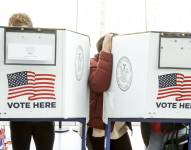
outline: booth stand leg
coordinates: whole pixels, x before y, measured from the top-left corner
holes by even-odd
[[[86,118],[84,118],[84,120],[83,118],[81,122],[82,124],[82,145],[81,149],[84,150],[86,150]]]
[[[56,133],[64,133],[69,131],[70,129],[67,127],[63,128],[62,125],[62,121],[57,122],[59,123],[58,128],[56,125],[55,132]]]
[[[106,150],[110,150],[110,136],[111,126],[111,122],[108,118],[108,124],[106,126],[105,134],[106,132],[105,137],[105,148]]]

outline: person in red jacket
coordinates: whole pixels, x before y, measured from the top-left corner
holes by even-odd
[[[157,122],[152,122],[154,123],[150,123],[150,129],[151,129],[149,142],[148,145],[147,150],[162,150],[165,142],[166,142],[167,138],[167,134],[166,134],[162,132],[161,131],[161,123]]]
[[[90,110],[88,126],[89,126],[88,131],[87,139],[89,139],[88,143],[89,142],[92,146],[93,150],[104,150],[104,139],[105,135],[104,124],[102,119],[103,107],[103,92],[107,90],[109,88],[112,74],[112,69],[113,59],[111,51],[112,42],[112,38],[113,34],[106,34],[105,36],[101,37],[98,41],[96,47],[97,45],[98,54],[94,55],[96,56],[90,60],[90,71],[88,83],[90,88]],[[113,129],[111,133],[111,144],[110,146],[111,150],[132,150],[131,144],[127,131],[127,126],[125,122],[115,122],[113,125]]]
[[[175,148],[179,144],[178,141],[179,138],[184,137],[185,134],[187,134],[187,125],[183,123],[167,123],[153,122],[151,123],[150,124],[150,131],[149,142],[147,148],[147,150],[164,150],[165,148],[165,143],[169,143],[172,144],[171,147],[174,143]],[[185,145],[181,144],[181,149],[188,149],[186,143]],[[172,147],[171,149],[173,149]]]

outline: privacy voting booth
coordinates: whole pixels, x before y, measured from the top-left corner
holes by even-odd
[[[112,76],[110,88],[104,94],[104,107],[103,118],[105,123],[107,123],[106,134],[106,149],[110,150],[110,137],[111,121],[143,121],[148,120],[153,121],[168,121],[179,122],[184,119],[186,122],[190,122],[191,116],[191,33],[173,33],[151,32],[146,32],[144,33],[139,33],[115,36],[112,43],[113,65]],[[189,150],[191,147],[190,143],[191,139],[189,136]]]
[[[104,119],[107,124],[107,118],[174,118],[191,119],[191,34],[187,33],[173,33],[151,32],[146,32],[144,33],[139,33],[115,36],[113,39],[112,49],[113,57],[113,68],[111,84],[109,90],[104,93]]]
[[[64,29],[56,29],[18,28],[0,27],[0,82],[1,80],[0,89],[1,89],[0,96],[0,118],[86,118],[88,110],[88,93],[87,80],[89,71],[89,56],[90,44],[89,37],[85,35]]]

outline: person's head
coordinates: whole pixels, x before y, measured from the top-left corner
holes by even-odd
[[[23,13],[17,13],[13,14],[9,19],[9,21],[8,25],[12,27],[16,26],[17,27],[23,27],[21,26],[28,27],[33,27],[33,25],[31,19],[27,14]]]
[[[100,37],[101,38],[97,41],[96,46],[98,53],[102,50],[102,47],[103,43],[106,33],[104,36]],[[114,36],[118,34],[115,33],[112,33]]]

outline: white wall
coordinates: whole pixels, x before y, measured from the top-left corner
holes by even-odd
[[[95,44],[98,38],[102,35],[108,32],[125,33],[139,32],[148,31],[176,31],[191,32],[191,0],[45,0],[0,0],[0,25],[5,27],[8,23],[8,19],[13,13],[18,12],[24,12],[30,15],[33,21],[34,27],[61,28],[65,28],[83,33],[89,35],[91,39],[91,56],[96,53]]]
[[[184,32],[191,32],[191,1],[189,0],[147,0],[147,16],[148,28],[149,30],[162,31],[170,31],[175,32],[173,31]]]
[[[52,27],[63,28],[68,28],[72,30],[76,30],[76,23],[77,5],[76,0],[45,0],[47,1],[41,0],[25,0],[27,1],[21,0],[0,0],[1,5],[0,6],[0,25],[6,26],[8,23],[8,19],[13,13],[18,12],[23,12],[28,14],[32,19],[34,27],[49,27],[54,28]]]
[[[123,34],[126,33],[138,32],[142,32],[146,30],[145,11],[145,0],[106,0],[107,4],[106,2],[105,17],[105,31],[108,32],[115,32]]]

